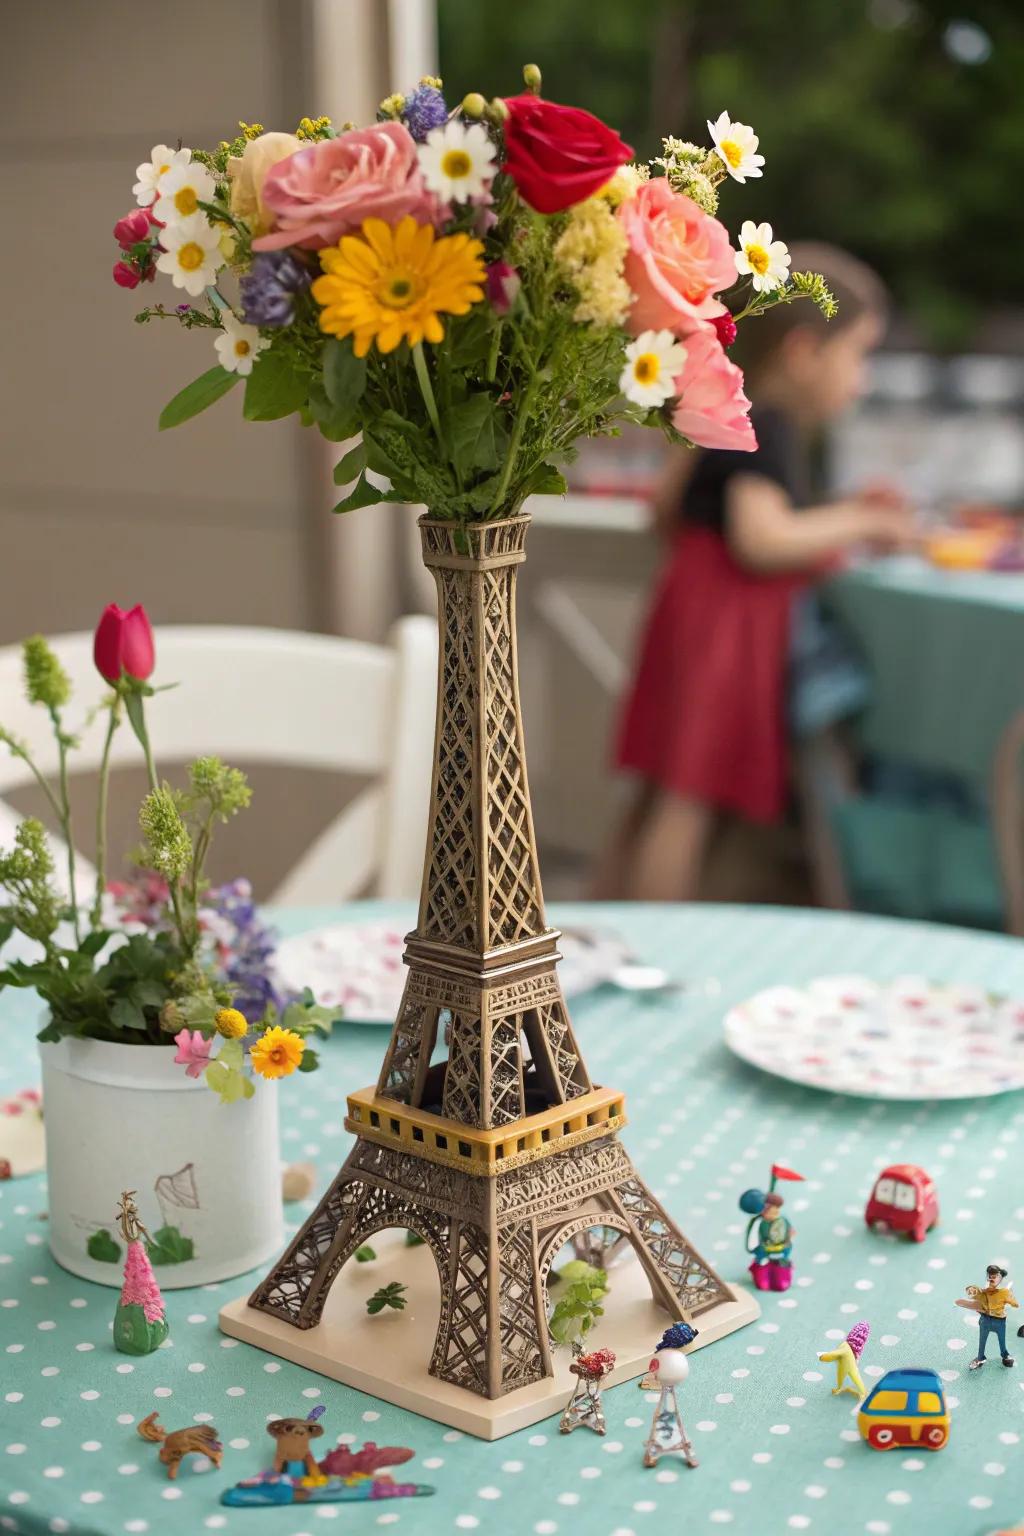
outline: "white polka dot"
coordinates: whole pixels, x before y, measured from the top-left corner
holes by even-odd
[[[36,1326],[39,1331],[47,1331],[54,1330],[57,1326],[55,1321],[49,1320],[45,1320],[39,1322]]]
[[[153,1388],[153,1395],[161,1399],[168,1398],[173,1395],[173,1390],[165,1386]]]
[[[637,1416],[631,1416],[626,1418],[624,1422],[626,1428],[637,1428],[642,1426],[645,1421]]]
[[[823,1377],[821,1372],[809,1370],[803,1373],[803,1380],[814,1383],[822,1381]]]
[[[701,1420],[696,1423],[696,1430],[703,1432],[714,1432],[717,1428],[717,1424],[715,1421]]]
[[[758,1452],[753,1454],[752,1459],[756,1464],[766,1464],[772,1461],[771,1453],[763,1452]]]
[[[128,1374],[134,1372],[134,1367],[131,1363],[119,1363],[115,1368],[118,1373],[123,1374]]]
[[[786,1401],[788,1406],[798,1408],[804,1406],[806,1403],[806,1398],[799,1396],[787,1397]]]
[[[910,1309],[900,1309],[897,1314],[898,1319],[902,1321],[911,1321],[916,1319],[918,1315],[917,1312]]]
[[[64,1468],[59,1466],[51,1466],[44,1469],[42,1475],[47,1478],[54,1479],[58,1479],[64,1475]]]
[[[308,1387],[302,1390],[302,1396],[309,1398],[316,1398],[321,1396],[321,1388],[313,1386],[315,1387]]]
[[[49,1523],[48,1529],[54,1533],[63,1533],[69,1531],[70,1527],[69,1522],[62,1517],[53,1517]]]
[[[664,1484],[670,1484],[678,1481],[678,1472],[666,1469],[657,1472],[655,1476],[655,1481]]]
[[[1019,1443],[1020,1437],[1018,1433],[1011,1431],[1004,1431],[999,1433],[998,1438],[1000,1442],[1007,1445],[1011,1445]]]
[[[5,1401],[12,1403],[23,1401],[23,1394],[19,1392],[9,1392],[5,1394]]]
[[[807,1515],[794,1514],[788,1518],[787,1524],[790,1528],[797,1529],[805,1529],[809,1527],[811,1523],[810,1519]]]
[[[223,1349],[231,1349],[237,1347],[240,1341],[232,1338],[226,1338],[219,1341],[219,1346]]]
[[[134,1415],[125,1413],[117,1415],[117,1422],[121,1424],[132,1424],[134,1421]]]
[[[207,1319],[206,1315],[199,1313],[193,1313],[188,1315],[187,1320],[188,1324],[198,1324],[205,1323]]]
[[[175,1487],[162,1489],[161,1496],[167,1500],[174,1500],[182,1497],[182,1490]]]
[[[785,1423],[781,1423],[770,1426],[769,1433],[776,1435],[784,1435],[789,1433],[791,1426]]]
[[[753,1356],[759,1356],[764,1354],[765,1352],[764,1346],[756,1345],[749,1345],[746,1350],[746,1354]]]
[[[709,1520],[714,1523],[721,1524],[731,1523],[734,1517],[730,1510],[721,1508],[717,1508],[709,1512]]]
[[[923,1469],[925,1465],[924,1461],[918,1458],[908,1457],[903,1460],[900,1464],[902,1469],[909,1471],[918,1471]]]
[[[80,1398],[85,1401],[93,1401],[99,1399],[101,1394],[95,1390],[87,1390],[80,1393]]]
[[[886,1496],[887,1501],[893,1504],[899,1505],[903,1505],[911,1502],[911,1494],[905,1490],[897,1489],[889,1492]]]
[[[6,1453],[10,1455],[19,1455],[24,1453],[26,1449],[26,1445],[22,1443],[11,1443],[6,1446]]]
[[[925,1295],[931,1293],[934,1288],[932,1284],[928,1282],[918,1282],[913,1287],[914,1293]]]
[[[535,1446],[540,1446],[547,1443],[547,1436],[542,1434],[537,1434],[529,1437],[528,1444]],[[443,1438],[448,1440],[453,1437],[447,1434]],[[456,1435],[455,1438],[461,1438],[461,1435]]]
[[[242,1437],[237,1437],[229,1441],[230,1448],[241,1450],[248,1449],[250,1445],[250,1441],[246,1438]]]
[[[95,1440],[89,1440],[81,1444],[81,1450],[92,1453],[102,1450],[102,1443]]]
[[[479,1524],[478,1518],[473,1515],[461,1514],[455,1517],[455,1525],[460,1528],[467,1529],[471,1529],[476,1528]]]
[[[139,1471],[138,1464],[130,1463],[125,1463],[118,1466],[117,1470],[120,1475],[127,1476],[133,1475]]]
[[[745,1379],[751,1374],[748,1368],[739,1368],[734,1370],[730,1374],[735,1379]]]
[[[807,1486],[804,1490],[805,1496],[810,1498],[817,1499],[825,1497],[828,1491],[824,1486],[812,1484]]]
[[[220,1529],[227,1525],[227,1517],[217,1514],[205,1517],[204,1526],[210,1529]],[[330,1506],[324,1506],[324,1508],[331,1508],[334,1515],[338,1512]]]
[[[759,1331],[768,1334],[773,1334],[779,1331],[779,1324],[772,1322],[767,1322],[759,1325]]]
[[[95,1349],[95,1345],[93,1343],[86,1341],[78,1343],[75,1347],[76,1351],[83,1353],[91,1352]]]
[[[124,1530],[132,1532],[144,1532],[149,1530],[147,1521],[140,1519],[133,1519],[125,1522]]]
[[[730,1484],[731,1491],[738,1493],[744,1493],[750,1490],[751,1486],[750,1482],[744,1479],[735,1479]]]
[[[437,1457],[423,1458],[422,1465],[429,1470],[435,1470],[443,1466],[444,1462],[443,1458]],[[503,1464],[503,1470],[509,1470],[513,1469],[518,1470],[522,1470],[522,1463],[510,1463]]]
[[[832,1456],[825,1459],[823,1465],[832,1470],[839,1470],[845,1465],[844,1458]]]
[[[277,1361],[271,1361],[263,1364],[263,1370],[266,1372],[271,1374],[279,1372],[281,1369],[281,1363]]]
[[[721,1393],[716,1395],[715,1402],[719,1404],[727,1404],[734,1401],[734,1395],[730,1393]]]
[[[213,1416],[210,1412],[201,1411],[193,1414],[193,1421],[199,1423],[207,1423],[212,1421]],[[279,1415],[274,1415],[268,1415],[268,1419]]]
[[[982,1470],[988,1475],[993,1476],[1000,1476],[1004,1474],[1006,1469],[1003,1464],[995,1462],[984,1463]]]
[[[373,1410],[368,1410],[363,1412],[362,1417],[363,1422],[376,1422],[380,1417],[380,1412]]]
[[[624,1448],[622,1442],[616,1441],[603,1441],[601,1449],[607,1454],[619,1454]]]
[[[844,1429],[840,1431],[839,1438],[847,1442],[855,1443],[860,1441],[861,1437],[857,1429]]]
[[[966,1347],[967,1341],[960,1338],[951,1338],[946,1341],[947,1348],[956,1351]]]
[[[240,1386],[233,1386],[226,1389],[226,1395],[233,1397],[239,1397],[245,1395],[245,1389]]]
[[[869,1520],[865,1526],[865,1531],[871,1533],[871,1536],[889,1536],[892,1527],[886,1522],[877,1520]]]
[[[95,1504],[103,1501],[104,1496],[102,1492],[98,1491],[88,1491],[81,1494],[80,1501],[87,1504]]]
[[[14,1491],[8,1495],[8,1503],[15,1505],[27,1503],[31,1497],[27,1492],[21,1491]]]
[[[69,1302],[69,1304],[72,1308],[79,1309],[87,1307],[88,1303],[86,1299],[82,1298],[72,1298]]]
[[[562,1492],[556,1496],[556,1502],[565,1505],[574,1505],[578,1503],[580,1498],[580,1494],[573,1492]]]
[[[980,1510],[989,1509],[993,1503],[992,1499],[983,1495],[976,1495],[969,1498],[968,1503],[969,1507]]]
[[[553,1536],[558,1529],[557,1523],[549,1520],[543,1520],[538,1522],[534,1525],[533,1529],[537,1536]]]
[[[478,1490],[478,1497],[488,1500],[495,1500],[501,1498],[501,1490],[492,1486],[487,1486]]]
[[[22,1352],[25,1346],[21,1344],[12,1344],[7,1346],[6,1347],[6,1353],[15,1354]]]
[[[60,1374],[60,1368],[55,1366],[43,1367],[40,1373],[43,1377],[51,1378],[59,1374]]]

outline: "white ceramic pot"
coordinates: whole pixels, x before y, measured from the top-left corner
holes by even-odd
[[[124,1244],[114,1219],[122,1190],[135,1189],[139,1215],[155,1242],[151,1254],[161,1289],[179,1288],[227,1279],[262,1265],[284,1245],[277,1087],[259,1080],[252,1099],[224,1105],[202,1080],[190,1078],[173,1060],[174,1046],[135,1046],[88,1040],[67,1039],[40,1045],[47,1158],[50,1248],[57,1262],[72,1273],[101,1284],[120,1286]]]

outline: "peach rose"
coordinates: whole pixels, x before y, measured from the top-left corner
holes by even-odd
[[[392,225],[408,214],[423,224],[435,221],[438,211],[437,199],[425,187],[418,160],[415,142],[403,124],[387,122],[314,143],[273,167],[263,183],[262,199],[274,217],[273,231],[252,242],[254,250],[272,250],[290,246],[318,249],[337,243],[342,235],[360,227],[367,217],[377,217]]]
[[[263,234],[272,227],[273,217],[262,199],[262,191],[266,177],[274,166],[302,149],[302,141],[292,134],[279,132],[269,132],[249,141],[240,157],[231,157],[227,163],[227,174],[231,182],[229,208],[233,216],[245,222],[255,235]]]
[[[728,358],[711,330],[698,330],[687,336],[684,343],[687,355],[682,371],[675,380],[677,399],[672,416],[672,423],[678,431],[694,443],[706,448],[752,451],[757,447],[756,437],[748,415],[750,403],[743,390],[743,373]]]
[[[646,330],[668,329],[682,338],[725,311],[725,306],[712,295],[736,282],[734,255],[727,230],[684,195],[673,191],[664,177],[642,184],[618,211],[629,245],[623,274],[635,298],[626,326],[635,336]]]

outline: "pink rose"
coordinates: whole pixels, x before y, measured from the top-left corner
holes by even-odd
[[[440,205],[424,184],[413,138],[401,123],[387,122],[311,144],[270,168],[262,185],[262,202],[275,220],[273,231],[253,241],[254,250],[273,250],[291,246],[318,249],[337,243],[342,235],[359,228],[367,217],[376,217],[393,226],[407,214],[422,224],[434,222]]]
[[[712,295],[736,282],[734,255],[727,230],[684,195],[673,191],[664,177],[643,184],[620,206],[619,215],[629,243],[623,274],[635,297],[626,325],[634,336],[646,330],[668,329],[682,338],[725,312],[725,306]]]
[[[672,423],[679,432],[693,442],[705,448],[753,451],[758,445],[748,414],[751,404],[743,392],[743,373],[726,355],[714,332],[710,330],[697,330],[685,338],[686,361],[675,382],[678,399],[672,414]]]

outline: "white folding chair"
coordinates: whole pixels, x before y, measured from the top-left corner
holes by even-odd
[[[221,626],[168,626],[158,630],[156,682],[181,685],[159,694],[147,705],[147,720],[155,758],[160,767],[209,753],[234,761],[343,771],[374,777],[302,855],[268,901],[282,905],[326,904],[348,899],[369,888],[382,897],[409,898],[419,894],[429,804],[437,663],[437,629],[434,619],[413,615],[396,623],[387,646],[283,630]],[[68,724],[80,733],[81,744],[72,757],[72,771],[96,770],[101,757],[105,718],[84,722],[90,705],[102,696],[103,686],[92,662],[91,634],[59,636],[51,642],[75,689]],[[53,774],[57,756],[45,710],[24,701],[20,646],[0,648],[0,724],[28,743],[41,770]],[[0,795],[33,782],[27,766],[0,747]],[[114,767],[141,761],[139,745],[126,721],[115,736],[111,760]],[[0,836],[6,844],[17,815],[0,798]],[[80,890],[94,874],[80,858]]]

